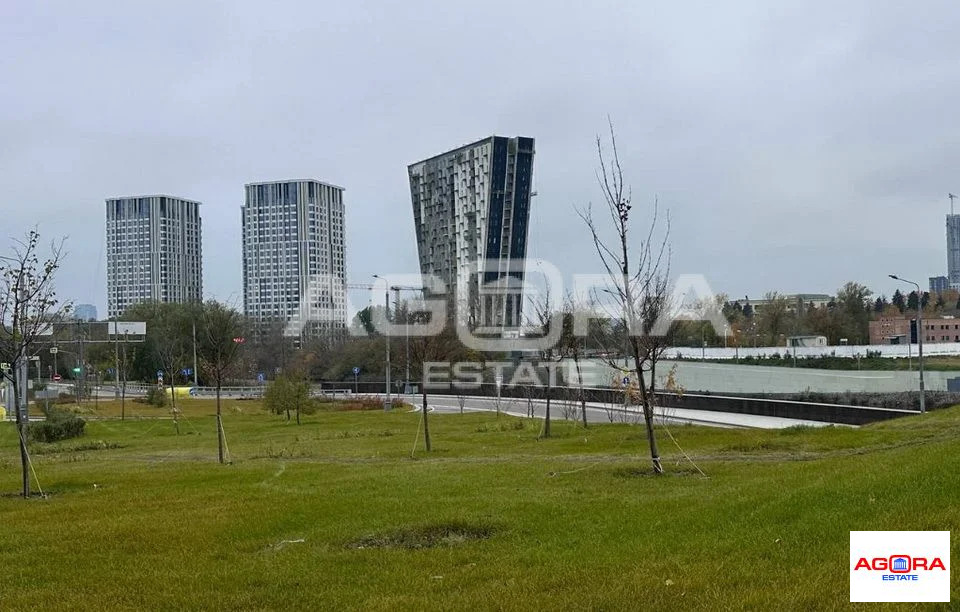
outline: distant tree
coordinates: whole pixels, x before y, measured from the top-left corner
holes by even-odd
[[[899,311],[902,315],[907,307],[906,301],[901,291],[898,288],[894,293],[891,302]]]
[[[929,292],[923,291],[920,303],[921,304],[921,308],[926,309],[930,302],[931,297]]]
[[[222,422],[221,399],[221,390],[227,376],[231,374],[239,361],[245,341],[246,329],[242,315],[227,306],[211,300],[203,305],[198,332],[198,351],[201,363],[213,381],[216,391],[216,415],[218,446],[218,459],[221,464],[225,461],[224,452],[225,442]]]
[[[747,301],[744,305],[742,310],[743,314],[746,319],[752,319],[754,315],[754,309],[752,305]]]
[[[777,345],[781,335],[785,335],[789,328],[789,306],[785,297],[775,292],[766,293],[766,303],[758,315],[760,332],[767,340],[769,345]]]
[[[283,373],[268,384],[264,394],[264,407],[271,412],[279,415],[285,413],[287,422],[291,420],[290,411],[295,410],[297,423],[300,424],[300,413],[309,401],[309,385],[307,381],[296,373]]]
[[[374,321],[377,315],[383,310],[383,306],[375,306],[371,305],[364,308],[357,312],[353,319],[352,326],[356,332],[362,332],[368,335],[374,335],[376,332]]]
[[[154,302],[152,306],[154,310],[153,323],[154,328],[153,345],[157,360],[161,365],[165,375],[164,381],[169,384],[171,396],[171,410],[175,428],[179,434],[179,409],[176,402],[175,381],[185,367],[192,359],[192,333],[197,309],[194,304],[162,303]]]
[[[906,309],[915,311],[918,310],[919,304],[919,296],[915,290],[909,293],[907,300]]]
[[[881,296],[875,300],[873,309],[875,313],[883,313],[887,305],[885,297]]]
[[[868,328],[869,324],[871,299],[869,299],[872,294],[869,288],[859,283],[849,282],[837,291],[836,299],[838,312],[844,329],[845,336],[860,342],[866,340],[869,336]]]

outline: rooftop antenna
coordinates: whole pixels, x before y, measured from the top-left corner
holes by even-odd
[[[954,200],[958,197],[952,193],[948,193],[948,198],[950,199],[951,207],[951,215],[954,215]]]

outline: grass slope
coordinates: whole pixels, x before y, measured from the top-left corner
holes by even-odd
[[[557,422],[554,439],[538,441],[539,422],[485,414],[430,416],[436,451],[409,458],[420,416],[403,412],[322,412],[306,417],[301,427],[262,411],[256,402],[227,401],[224,422],[234,465],[218,466],[212,401],[187,401],[179,437],[168,419],[91,420],[84,438],[33,447],[34,463],[48,499],[15,498],[19,473],[13,425],[0,426],[0,491],[10,493],[0,498],[0,609],[663,609],[847,609],[848,603],[848,531],[952,529],[960,525],[960,408],[865,427],[763,431],[676,427],[670,431],[709,478],[701,477],[660,430],[668,474],[656,478],[647,474],[643,429],[626,425],[593,426],[589,430]],[[165,415],[163,410],[127,405],[141,416]],[[101,413],[120,413],[113,403],[100,403]],[[960,589],[953,580],[953,601],[960,599]]]

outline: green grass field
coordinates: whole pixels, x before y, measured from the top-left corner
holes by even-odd
[[[553,439],[537,441],[541,423],[492,414],[430,415],[435,451],[411,453],[420,417],[415,412],[317,412],[298,425],[262,411],[257,401],[226,401],[224,422],[233,465],[217,465],[212,401],[187,401],[178,436],[164,410],[128,403],[128,411],[145,418],[91,420],[84,437],[51,445],[33,444],[33,463],[47,499],[18,499],[19,466],[13,425],[0,429],[0,609],[258,609],[287,610],[504,609],[805,610],[858,608],[848,603],[849,530],[939,530],[960,527],[960,407],[865,427],[766,431],[673,426],[669,431],[707,477],[702,477],[661,428],[660,439],[668,473],[657,478],[648,474],[644,431],[628,424],[583,427],[555,422]],[[101,414],[120,414],[116,404],[100,403]],[[960,588],[954,575],[952,599],[960,602]],[[883,604],[861,604],[862,609],[885,609]],[[955,533],[951,557],[960,558]],[[957,603],[922,608],[948,609]]]

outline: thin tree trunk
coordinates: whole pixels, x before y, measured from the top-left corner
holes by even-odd
[[[583,389],[583,380],[580,362],[578,357],[575,354],[574,359],[577,370],[578,378],[578,398],[580,403],[583,425],[585,429],[588,427],[587,418],[585,396]]]
[[[216,414],[218,442],[218,459],[220,464],[225,463],[224,450],[224,435],[222,423],[221,408],[221,384],[218,378],[216,389],[216,395],[217,409]]]
[[[174,424],[177,435],[180,435],[180,429],[179,425],[178,412],[176,404],[175,387],[174,389],[173,375],[171,374],[170,384],[171,396],[172,411],[174,422]]]
[[[552,392],[551,382],[548,374],[548,380],[546,390],[546,402],[545,415],[544,432],[543,437],[549,438],[551,435],[551,398]]]
[[[427,395],[425,386],[422,395],[422,405],[425,448],[427,452],[431,451],[431,442],[428,421],[428,410]]]
[[[649,392],[646,385],[641,368],[638,362],[635,362],[637,376],[639,381],[644,418],[653,469],[655,474],[659,474],[663,473],[663,469],[658,450],[657,443],[653,427],[653,408]]]
[[[22,419],[22,412],[20,408],[20,392],[19,385],[15,383],[13,386],[13,402],[16,418],[16,423],[19,439],[19,444],[22,472],[22,494],[24,498],[29,498],[31,493],[30,487],[29,468],[29,460],[26,443],[28,433],[26,419]],[[19,376],[15,367],[14,372],[14,376]]]

